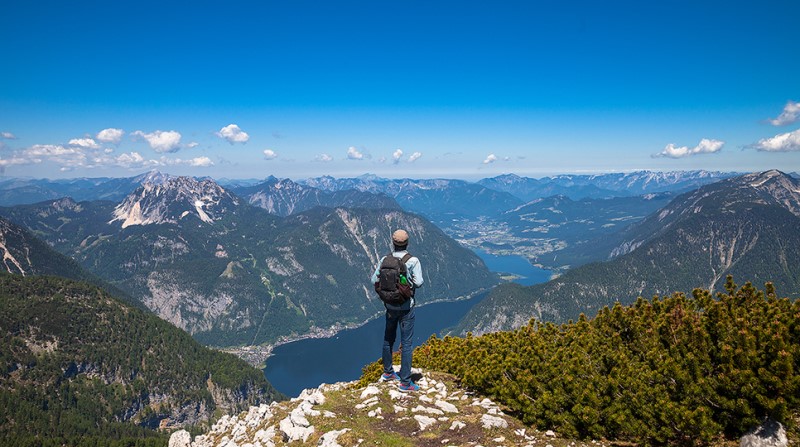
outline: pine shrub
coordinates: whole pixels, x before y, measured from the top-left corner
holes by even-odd
[[[791,426],[800,409],[800,302],[777,298],[773,285],[768,283],[764,292],[747,283],[739,289],[729,276],[724,291],[714,296],[707,290],[695,289],[690,298],[679,292],[669,297],[641,298],[631,306],[616,305],[602,310],[591,320],[582,315],[578,321],[558,326],[533,320],[515,331],[491,333],[481,336],[432,338],[415,350],[414,365],[450,373],[459,377],[463,385],[487,395],[505,405],[526,423],[541,428],[551,428],[566,436],[581,438],[602,438],[656,445],[663,444],[702,445],[724,438],[736,438],[768,417]],[[374,376],[375,365],[369,365],[364,372]]]

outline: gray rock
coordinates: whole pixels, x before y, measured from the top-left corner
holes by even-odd
[[[302,439],[304,443],[312,433],[313,434],[315,430],[313,426],[303,425],[296,425],[291,415],[280,421],[279,426],[280,431],[283,433],[283,437],[286,442],[292,442]],[[304,421],[307,425],[308,421]]]
[[[508,428],[508,422],[504,419],[500,417],[484,414],[481,418],[481,422],[484,428],[488,429],[493,427],[502,428]]]
[[[788,441],[785,429],[781,423],[768,419],[760,426],[755,428],[741,438],[740,447],[788,447]]]
[[[362,391],[362,392],[359,399],[364,400],[369,397],[380,393],[380,389],[374,385],[370,385]]]
[[[325,433],[320,440],[318,446],[321,447],[342,447],[338,442],[338,438],[340,435],[350,431],[349,427],[341,430],[336,430]]]
[[[467,426],[466,425],[464,422],[460,421],[454,421],[451,425],[449,429],[450,430],[459,430]]]
[[[306,401],[314,405],[319,405],[324,404],[326,398],[323,392],[319,389],[304,389],[298,397],[298,399]]]
[[[438,421],[435,419],[427,416],[421,415],[415,415],[414,418],[419,424],[420,428],[420,430],[425,430],[431,425]]]
[[[173,433],[170,437],[168,447],[190,447],[191,441],[191,436],[188,431],[184,430],[180,430]]]
[[[275,436],[275,426],[270,426],[267,430],[261,429],[256,432],[254,437],[254,441],[258,442],[264,447],[274,447],[273,437]]]
[[[445,412],[452,413],[459,413],[459,412],[458,408],[454,405],[448,402],[441,400],[436,400],[435,405]]]
[[[430,408],[419,405],[411,410],[415,413],[420,412],[427,413],[437,415],[444,415],[444,411],[434,408]]]

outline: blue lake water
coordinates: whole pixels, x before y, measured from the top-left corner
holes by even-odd
[[[505,273],[519,276],[514,282],[524,285],[532,285],[547,282],[550,278],[552,272],[533,266],[526,258],[515,255],[493,255],[477,250],[473,250],[484,262],[490,270],[501,274]]]
[[[297,396],[303,389],[315,387],[320,384],[354,380],[360,377],[362,367],[380,358],[385,320],[382,316],[358,328],[343,331],[331,338],[301,340],[276,347],[266,363],[265,375],[275,388],[289,396]],[[424,305],[426,296],[424,287],[418,291],[418,303],[423,305],[416,308],[414,347],[424,343],[432,334],[439,334],[456,325],[467,312],[487,294],[482,294],[468,300]],[[510,273],[520,276],[517,282],[527,285],[543,282],[549,279],[551,272],[534,267],[526,260],[518,256],[495,256],[480,252],[476,252],[493,272]]]

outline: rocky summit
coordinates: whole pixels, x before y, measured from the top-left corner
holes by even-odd
[[[459,387],[451,375],[415,369],[412,376],[420,387],[419,392],[404,393],[397,390],[397,382],[377,382],[362,386],[355,382],[324,384],[318,388],[305,390],[295,399],[254,407],[236,416],[224,416],[215,423],[209,432],[196,436],[193,441],[188,431],[180,430],[171,435],[169,447],[246,447],[319,446],[336,447],[387,445],[400,446],[552,446],[563,445],[600,447],[606,443],[596,441],[578,442],[562,439],[552,431],[541,432],[525,426],[518,420],[504,413],[504,409],[491,400]]]

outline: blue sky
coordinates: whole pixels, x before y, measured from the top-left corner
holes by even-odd
[[[510,172],[534,177],[562,173],[624,172],[638,169],[752,171],[775,168],[800,172],[800,39],[797,32],[800,2],[793,0],[751,2],[709,1],[592,1],[326,2],[293,0],[253,2],[49,1],[2,2],[0,42],[0,174],[9,177],[78,177],[129,176],[155,168],[173,174],[235,178],[349,176],[372,173],[388,177],[442,177],[475,179]]]

